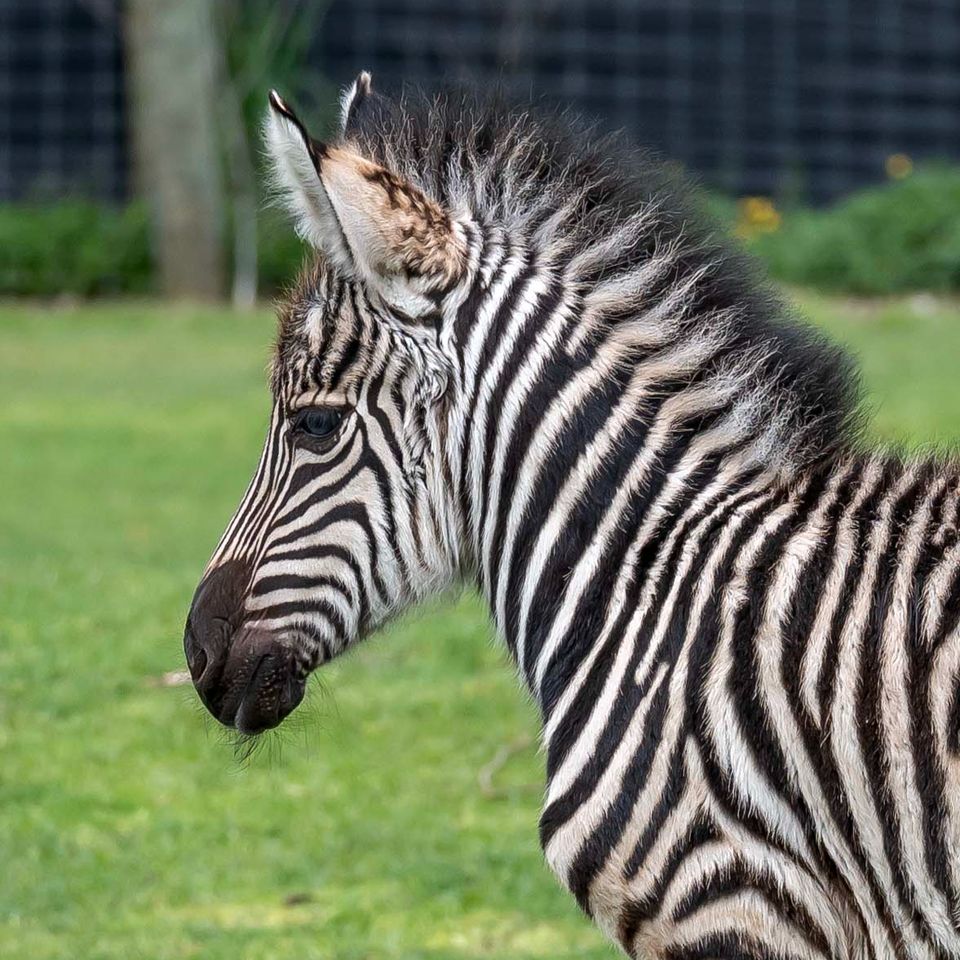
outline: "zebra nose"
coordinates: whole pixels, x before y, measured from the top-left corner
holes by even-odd
[[[306,684],[306,674],[299,668],[294,652],[269,632],[252,626],[241,629],[235,638],[221,683],[225,693],[220,705],[219,720],[245,734],[257,734],[278,725],[303,700]]]
[[[188,621],[184,637],[184,646],[188,667],[195,687],[205,705],[209,707],[218,677],[222,672],[225,659],[226,643],[223,638],[224,630],[204,634],[202,638],[198,636]]]
[[[222,680],[233,635],[242,617],[243,606],[251,576],[250,566],[242,561],[230,560],[216,567],[208,573],[197,587],[188,617],[184,635],[184,651],[194,685],[204,704],[215,715],[219,715],[223,695]]]

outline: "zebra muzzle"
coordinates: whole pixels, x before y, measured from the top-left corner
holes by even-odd
[[[221,706],[220,721],[246,734],[256,734],[276,726],[300,704],[305,692],[305,680],[291,651],[271,635],[254,630],[239,636],[235,642],[225,671],[229,692]],[[230,694],[239,690],[239,695],[236,699]]]
[[[257,734],[276,726],[298,706],[304,696],[306,680],[291,650],[269,632],[250,627],[241,629],[235,636],[219,675],[206,684],[194,681],[203,702],[220,722],[245,734]]]
[[[249,571],[234,563],[228,563],[210,573],[197,590],[185,630],[184,648],[194,685],[203,703],[217,720],[246,734],[256,734],[279,724],[302,701],[307,677],[292,650],[275,633],[252,624],[236,627],[242,616],[242,599],[249,581]]]

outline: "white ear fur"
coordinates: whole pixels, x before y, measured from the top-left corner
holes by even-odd
[[[361,102],[372,94],[372,77],[368,71],[362,71],[351,86],[344,91],[340,101],[340,130],[343,135],[346,131],[351,117],[351,113]]]
[[[432,309],[431,291],[451,286],[464,267],[466,251],[462,229],[440,205],[425,196],[418,188],[346,147],[330,147],[313,140],[297,116],[275,92],[270,92],[271,111],[265,126],[266,142],[273,164],[275,185],[296,220],[297,232],[310,244],[327,254],[346,275],[360,276],[374,292],[404,312],[416,316]],[[351,106],[369,92],[369,76],[362,73],[344,107],[348,118]]]
[[[328,254],[340,269],[352,274],[355,266],[333,206],[323,185],[317,165],[322,145],[315,144],[284,102],[274,91],[270,96],[271,106],[264,125],[265,142],[272,165],[272,184],[284,205],[294,217],[296,231],[306,242]]]

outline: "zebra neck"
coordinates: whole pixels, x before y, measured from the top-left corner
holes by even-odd
[[[499,631],[545,715],[584,662],[624,625],[658,551],[705,490],[731,490],[762,475],[769,484],[844,450],[855,409],[856,390],[847,359],[758,289],[722,281],[723,251],[715,264],[699,264],[702,253],[663,239],[654,228],[648,243],[624,243],[624,237],[653,228],[632,220],[620,230],[599,234],[573,255],[568,247],[490,233],[477,257],[476,279],[444,319],[444,333],[456,354],[457,386],[444,442],[462,568],[472,568]]]
[[[776,472],[758,466],[755,450],[731,449],[725,431],[657,433],[652,423],[632,423],[625,432],[630,441],[613,445],[600,456],[583,458],[570,451],[564,461],[556,450],[553,461],[538,470],[520,470],[506,475],[499,492],[488,495],[480,513],[486,520],[478,535],[478,586],[488,603],[495,624],[546,720],[559,700],[576,688],[589,697],[588,675],[602,670],[631,631],[629,624],[659,561],[703,512],[715,508],[717,497],[729,497],[744,489],[762,489],[778,482]]]

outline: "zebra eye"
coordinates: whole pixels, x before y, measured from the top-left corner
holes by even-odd
[[[342,412],[336,408],[328,407],[314,407],[306,410],[299,417],[296,424],[298,430],[312,437],[320,439],[326,439],[332,436],[338,428],[342,420]]]

